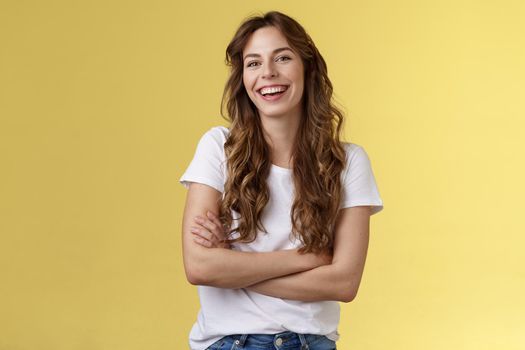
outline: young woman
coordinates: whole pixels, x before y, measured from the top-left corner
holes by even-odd
[[[182,227],[184,267],[189,282],[198,286],[201,308],[190,334],[189,347],[195,350],[214,349],[301,349],[320,350],[335,349],[338,338],[339,302],[351,302],[356,296],[364,267],[368,244],[370,216],[383,208],[368,156],[360,145],[339,141],[344,115],[332,104],[332,87],[325,62],[307,33],[295,20],[279,12],[270,12],[262,16],[251,17],[242,23],[225,51],[231,74],[225,88],[222,108],[226,103],[229,128],[220,126],[211,128],[200,139],[193,159],[180,180],[188,189]]]

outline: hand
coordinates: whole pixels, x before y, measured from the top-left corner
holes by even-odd
[[[230,245],[227,243],[221,243],[220,240],[226,238],[225,230],[217,215],[216,215],[210,211],[207,212],[207,217],[198,216],[194,218],[194,219],[198,226],[191,226],[191,231],[194,236],[194,241],[199,244],[205,247],[212,248],[220,248],[231,249]]]

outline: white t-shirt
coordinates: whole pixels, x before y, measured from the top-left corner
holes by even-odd
[[[198,286],[201,309],[190,332],[189,340],[190,348],[194,350],[203,350],[222,337],[233,334],[272,334],[288,331],[299,333],[325,335],[336,342],[339,338],[338,327],[340,315],[339,303],[335,301],[324,301],[308,302],[271,297],[245,289],[228,289],[209,286]],[[263,252],[298,248],[302,244],[291,236],[291,225],[290,212],[293,201],[293,190],[292,169],[272,165],[267,181],[270,193],[270,199],[262,214],[261,220],[263,225],[269,233],[258,232],[257,239],[251,243],[233,243],[231,249],[250,252]],[[228,128],[221,126],[212,128],[203,135],[199,142],[193,159],[179,181],[188,189],[190,181],[208,185],[223,193],[226,176],[226,160],[223,147],[229,132]],[[342,173],[344,193],[340,207],[344,208],[363,205],[371,205],[373,215],[383,209],[383,203],[379,194],[368,156],[361,146],[351,143],[343,143],[347,157],[347,166]],[[232,210],[233,221],[239,218],[238,213]],[[232,237],[240,236],[237,231]]]

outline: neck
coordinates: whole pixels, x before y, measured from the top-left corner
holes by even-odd
[[[299,126],[300,120],[300,113],[295,113],[284,116],[270,117],[261,115],[261,122],[266,142],[270,145],[272,163],[276,165],[291,168],[291,162],[292,150]]]

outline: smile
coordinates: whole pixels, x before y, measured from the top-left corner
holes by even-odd
[[[275,85],[277,86],[266,87],[260,88],[262,89],[257,90],[257,92],[264,100],[269,101],[274,101],[280,99],[281,95],[282,97],[288,89],[288,85]]]

